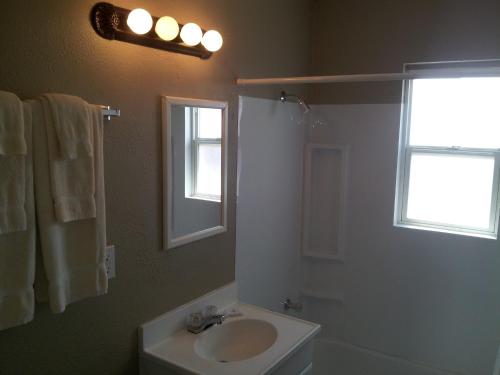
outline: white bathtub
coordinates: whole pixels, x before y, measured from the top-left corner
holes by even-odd
[[[347,343],[342,341],[323,339],[319,338],[314,341],[313,375],[456,375],[459,373],[446,371],[428,366],[424,364],[415,363],[404,359],[391,356]]]

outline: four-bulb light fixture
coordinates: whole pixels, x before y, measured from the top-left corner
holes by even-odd
[[[116,7],[110,3],[96,3],[91,12],[91,22],[96,32],[102,37],[110,40],[114,39],[159,49],[191,55],[206,59],[222,47],[223,41],[221,34],[215,30],[204,31],[195,23],[178,24],[176,20],[168,15],[160,18],[154,17],[146,10],[140,8],[132,10]]]

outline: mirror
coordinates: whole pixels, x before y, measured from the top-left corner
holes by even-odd
[[[227,159],[227,115],[228,107],[226,102],[179,98],[164,96],[162,100],[163,118],[162,131],[163,165],[164,187],[163,192],[164,200],[164,247],[170,249],[226,231]]]

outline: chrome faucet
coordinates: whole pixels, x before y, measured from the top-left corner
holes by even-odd
[[[192,333],[197,334],[202,332],[214,325],[218,325],[222,324],[225,319],[225,315],[217,313],[217,308],[212,305],[206,307],[204,313],[198,312],[193,313],[189,315],[187,323],[187,330]]]
[[[282,304],[285,311],[287,311],[291,309],[297,312],[300,312],[302,309],[302,303],[293,301],[289,298],[287,298]]]

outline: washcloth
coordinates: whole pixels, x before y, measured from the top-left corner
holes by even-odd
[[[41,253],[43,260],[44,277],[47,281],[46,290],[42,291],[43,285],[36,285],[37,299],[43,301],[47,295],[52,312],[63,312],[68,304],[89,297],[101,295],[107,292],[107,277],[105,265],[105,253],[106,235],[103,158],[103,124],[101,107],[95,106],[90,106],[92,130],[90,138],[93,150],[93,158],[86,158],[93,161],[96,217],[87,219],[63,223],[57,219],[52,198],[52,188],[51,165],[53,161],[50,156],[50,148],[53,143],[49,138],[54,136],[45,120],[43,98],[32,104],[33,110],[34,169],[36,205]]]
[[[65,159],[74,159],[85,156],[86,157],[92,156],[91,133],[91,126],[90,122],[91,118],[91,106],[81,98],[73,96],[61,94],[44,94],[43,96],[47,101],[48,107],[52,116],[52,123],[56,134],[58,157]]]
[[[81,152],[83,143],[74,140],[82,138],[67,138],[66,135],[82,135],[85,131],[78,132],[74,129],[92,128],[96,126],[93,114],[98,107],[89,105],[81,99],[77,100],[73,97],[56,94],[46,94],[39,99],[42,104],[48,146],[49,168],[51,180],[50,186],[54,205],[55,215],[58,221],[65,222],[96,217],[94,158],[92,148],[92,141],[89,134],[86,142],[90,152]],[[76,116],[75,113],[88,112],[88,116]],[[64,154],[70,149],[71,159]],[[65,105],[76,108],[62,109]],[[67,131],[61,131],[64,127],[68,127]],[[102,124],[102,115],[99,120]],[[80,108],[85,106],[85,111]],[[85,126],[81,121],[86,121]],[[59,110],[54,110],[55,106]],[[66,136],[61,137],[61,133]]]
[[[34,296],[33,287],[35,272],[35,241],[36,237],[35,222],[35,214],[33,184],[32,153],[32,140],[31,113],[30,105],[25,102],[24,107],[25,128],[24,133],[26,149],[24,168],[25,193],[26,219],[26,230],[4,234],[0,234],[0,330],[27,323],[33,319],[34,309]]]
[[[24,133],[23,105],[16,95],[8,92],[0,91],[0,155],[26,155],[27,149]]]

